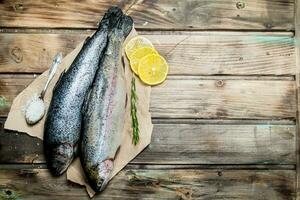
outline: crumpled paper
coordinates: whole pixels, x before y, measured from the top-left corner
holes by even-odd
[[[139,121],[140,139],[136,146],[132,144],[132,133],[130,111],[130,101],[127,101],[126,110],[125,123],[123,133],[123,138],[121,146],[114,163],[113,171],[111,177],[112,178],[134,158],[150,143],[152,133],[153,125],[151,121],[151,114],[149,111],[151,87],[145,85],[136,77],[136,89],[138,97],[137,108],[137,116]],[[43,132],[45,117],[37,124],[33,126],[27,125],[22,110],[28,100],[31,99],[33,94],[41,92],[46,81],[48,73],[48,69],[33,81],[33,82],[16,97],[13,102],[4,127],[6,129],[27,133],[31,136],[37,137],[43,140]],[[52,96],[52,91],[62,71],[70,66],[72,62],[81,49],[83,42],[81,42],[75,49],[64,58],[58,67],[57,71],[48,88],[44,97],[44,99],[46,106],[46,113]],[[95,193],[89,185],[83,172],[79,158],[76,158],[67,170],[67,179],[78,184],[85,186],[90,197],[94,197]],[[130,98],[131,90],[131,81],[133,75],[128,61],[123,51],[123,57],[125,68],[125,74],[127,86],[127,92],[128,98]],[[135,29],[133,29],[125,41],[124,45],[133,37],[137,35]]]

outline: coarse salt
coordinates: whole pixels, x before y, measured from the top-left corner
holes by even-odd
[[[31,99],[27,102],[25,107],[23,110],[23,111],[25,115],[26,122],[31,125],[36,123],[43,117],[45,110],[45,106],[43,100],[36,94],[34,94]]]

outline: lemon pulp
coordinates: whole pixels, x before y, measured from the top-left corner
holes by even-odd
[[[140,60],[138,68],[138,73],[141,80],[145,83],[151,85],[156,85],[162,83],[166,78],[168,73],[169,67],[167,63],[163,57],[157,54],[150,54],[146,56],[145,56]]]

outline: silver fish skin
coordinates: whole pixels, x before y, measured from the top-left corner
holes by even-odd
[[[83,126],[80,158],[86,176],[92,188],[97,192],[104,190],[109,180],[114,164],[114,160],[121,143],[125,117],[126,91],[126,84],[123,64],[121,59],[122,55],[122,47],[124,40],[132,29],[133,23],[132,19],[129,17],[124,15],[118,23],[117,28],[110,33],[107,50],[104,55],[103,60],[96,74],[95,79],[84,106],[83,113]]]
[[[89,38],[85,42],[82,48],[69,68],[66,72],[62,74],[53,91],[53,95],[46,118],[44,132],[44,148],[48,165],[53,175],[58,176],[65,172],[75,156],[78,154],[78,147],[80,138],[82,117],[81,111],[85,96],[91,86],[102,57],[105,51],[107,44],[109,31],[117,24],[116,22],[122,15],[122,11],[114,6],[105,14],[101,22],[100,22],[98,30]]]

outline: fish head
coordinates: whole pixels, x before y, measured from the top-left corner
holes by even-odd
[[[66,143],[64,144],[60,144],[53,148],[47,148],[52,150],[47,152],[46,153],[48,160],[49,158],[48,163],[51,173],[56,176],[60,176],[62,174],[66,171],[68,167],[71,163],[74,157],[74,149],[72,145]]]
[[[107,159],[103,161],[95,166],[91,167],[89,171],[90,174],[89,179],[91,186],[96,192],[100,192],[104,190],[106,186],[110,179],[110,177],[113,167],[113,159]]]

